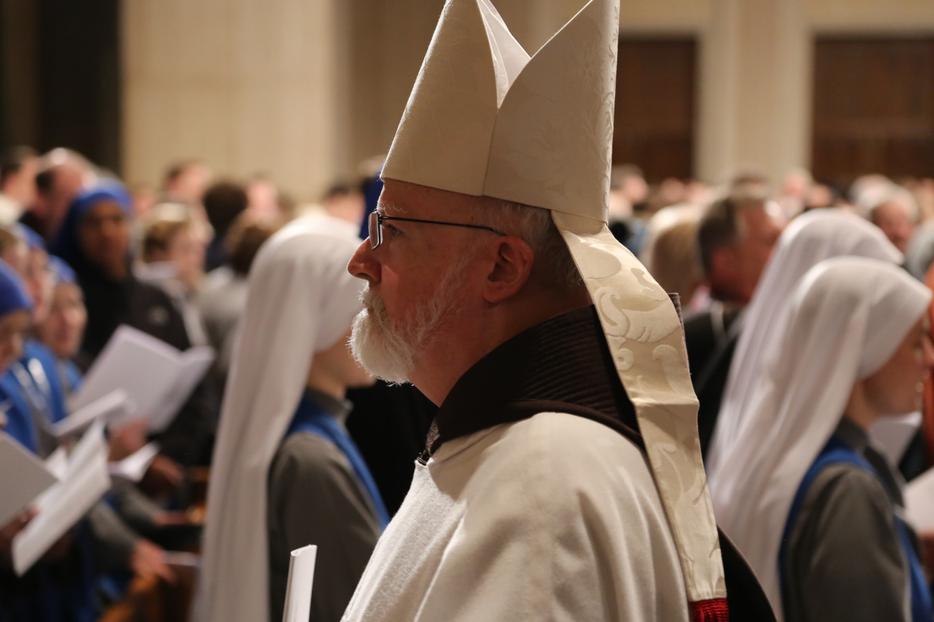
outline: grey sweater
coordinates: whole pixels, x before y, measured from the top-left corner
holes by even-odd
[[[809,487],[785,545],[785,555],[781,569],[785,622],[894,622],[910,620],[910,588],[908,563],[901,548],[894,518],[903,504],[899,478],[881,455],[869,447],[866,432],[844,417],[837,428],[836,435],[870,462],[880,476],[876,477],[853,465],[831,465],[820,472]]]

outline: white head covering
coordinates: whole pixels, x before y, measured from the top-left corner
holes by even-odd
[[[199,620],[221,622],[268,620],[267,476],[269,465],[297,408],[307,380],[313,354],[331,347],[346,333],[361,306],[360,297],[365,282],[348,275],[346,265],[360,242],[354,226],[328,216],[316,215],[298,219],[274,235],[260,250],[250,273],[247,304],[227,386],[212,465],[212,478],[209,489],[202,567],[196,613]]]
[[[932,293],[897,266],[876,260],[856,257],[839,257],[822,262],[808,272],[793,293],[784,319],[775,328],[780,338],[763,367],[763,373],[754,390],[746,424],[740,432],[735,451],[723,457],[722,468],[712,495],[720,524],[747,559],[760,580],[776,612],[782,611],[778,563],[780,540],[795,493],[806,472],[839,423],[855,383],[873,374],[889,360],[912,326],[924,315]]]
[[[382,177],[475,196],[487,196],[550,210],[595,304],[619,376],[634,405],[647,456],[679,555],[690,603],[726,598],[719,543],[701,460],[696,421],[697,401],[692,389],[680,321],[669,298],[635,257],[614,239],[606,224],[612,147],[619,12],[618,0],[590,0],[532,57],[518,44],[489,0],[447,0],[388,155]],[[705,604],[694,607],[698,612],[715,605]]]
[[[879,229],[858,217],[841,210],[814,210],[799,217],[784,230],[766,267],[743,318],[742,329],[731,365],[707,461],[712,491],[717,487],[721,461],[732,450],[750,407],[752,396],[762,375],[762,362],[780,333],[776,328],[782,322],[792,292],[804,274],[820,261],[836,256],[856,256],[872,258],[896,264],[901,262],[902,256]]]

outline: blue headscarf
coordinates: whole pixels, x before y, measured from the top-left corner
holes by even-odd
[[[48,267],[52,275],[55,286],[62,283],[73,284],[77,285],[77,277],[74,271],[68,263],[56,256],[50,254]]]
[[[32,307],[32,303],[20,278],[5,262],[0,261],[0,317],[13,312],[22,310],[29,311]]]
[[[131,197],[123,185],[115,181],[103,180],[81,192],[72,202],[61,227],[51,248],[52,252],[60,257],[72,266],[77,266],[83,262],[84,255],[79,246],[77,230],[81,221],[94,206],[101,202],[114,201],[128,217],[132,215],[132,206]]]

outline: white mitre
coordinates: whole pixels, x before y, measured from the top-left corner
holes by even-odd
[[[686,583],[687,596],[695,611],[704,609],[702,602],[726,598],[726,589],[717,531],[706,483],[697,433],[697,400],[692,389],[680,320],[670,299],[636,258],[612,236],[606,225],[612,147],[618,30],[618,0],[591,0],[532,57],[517,42],[489,0],[447,0],[388,155],[382,177],[470,195],[492,197],[549,209],[571,252],[596,307],[621,381],[634,405],[653,474],[678,549]]]

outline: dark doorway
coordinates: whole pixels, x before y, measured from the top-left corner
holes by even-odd
[[[617,164],[630,163],[640,166],[649,182],[656,182],[668,177],[688,178],[694,175],[695,77],[696,73],[696,43],[693,37],[637,37],[625,36],[620,39],[615,117],[615,131],[612,160]]]
[[[934,172],[934,37],[919,38],[857,37],[819,36],[816,41],[814,81],[812,168],[815,176],[843,185],[861,174],[880,173],[896,178],[911,176],[931,176]]]
[[[116,171],[120,160],[121,93],[119,0],[92,0],[77,2],[70,0],[0,0],[1,15],[0,36],[7,42],[0,47],[1,60],[0,121],[3,142],[27,143],[41,151],[60,146],[75,149],[100,164]]]

